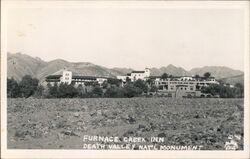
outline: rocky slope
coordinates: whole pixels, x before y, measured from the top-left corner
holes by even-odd
[[[79,62],[75,63],[66,61],[61,59],[57,59],[49,62],[44,61],[37,57],[32,57],[24,54],[18,53],[13,54],[8,52],[7,66],[8,78],[12,77],[19,81],[24,75],[30,75],[37,78],[42,82],[46,76],[52,74],[61,70],[66,69],[78,74],[95,76],[99,76],[114,77],[118,75],[125,75],[134,69],[128,68],[108,68],[87,62]],[[228,79],[229,83],[235,80],[237,76],[243,76],[244,73],[241,71],[232,69],[227,67],[217,66],[207,66],[200,68],[194,68],[188,71],[181,67],[177,67],[171,64],[167,65],[169,66],[158,68],[151,68],[151,75],[155,76],[159,76],[165,73],[176,76],[189,76],[198,74],[202,76],[206,72],[210,72],[215,78],[220,79]],[[238,78],[239,82],[243,83],[244,78],[240,77],[242,78]]]

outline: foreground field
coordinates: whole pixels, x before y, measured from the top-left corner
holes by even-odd
[[[148,139],[151,137],[165,137],[164,143],[152,143],[156,145],[202,145],[204,150],[223,150],[229,135],[239,135],[243,137],[243,99],[183,99],[161,98],[102,99],[8,99],[8,119],[7,123],[8,131],[8,148],[29,149],[81,149],[83,146],[83,135],[113,136],[124,137],[144,137]],[[239,150],[243,150],[243,138],[238,142]]]

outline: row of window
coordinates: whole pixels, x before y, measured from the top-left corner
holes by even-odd
[[[169,82],[171,84],[195,84],[192,82]],[[163,82],[159,82],[159,84],[168,84],[168,82]]]
[[[180,87],[180,90],[188,90],[187,87]],[[190,90],[194,90],[194,88],[192,87],[190,87]]]
[[[154,84],[193,84],[204,85],[208,85],[212,83],[202,82],[204,83],[198,82],[200,83],[188,82],[168,82],[170,83],[166,82],[157,82]]]
[[[189,90],[194,90],[194,87],[192,86],[188,87],[180,87],[180,90],[188,90],[189,87]],[[168,89],[168,85],[160,85],[159,88],[159,90],[163,90],[165,88],[167,91]],[[170,90],[175,90],[175,87],[174,86],[170,86]]]

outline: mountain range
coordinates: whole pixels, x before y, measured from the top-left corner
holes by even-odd
[[[37,78],[42,82],[45,78],[45,77],[49,75],[54,74],[60,70],[65,69],[72,71],[75,74],[79,74],[93,76],[100,76],[115,77],[118,75],[125,75],[134,70],[131,68],[108,68],[91,63],[87,62],[70,62],[60,59],[55,60],[47,62],[37,57],[32,57],[28,55],[20,53],[7,53],[7,71],[8,79],[12,77],[19,81],[25,75],[30,75]],[[228,67],[220,66],[207,66],[199,68],[194,68],[188,71],[181,67],[177,67],[171,64],[158,68],[150,68],[151,72],[151,75],[155,76],[159,76],[165,73],[170,74],[174,76],[189,76],[197,74],[201,76],[206,72],[210,72],[212,76],[213,76],[217,79],[222,79],[227,82],[232,83],[238,82],[243,83],[244,79],[244,72],[237,70],[232,69]]]

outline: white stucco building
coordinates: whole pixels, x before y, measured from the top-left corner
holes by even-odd
[[[133,82],[139,79],[144,80],[148,79],[150,76],[150,70],[149,68],[145,68],[145,70],[141,71],[133,71],[130,73],[124,76],[117,76],[117,79],[119,79],[123,81],[124,82],[126,82],[127,79],[131,80]]]
[[[81,85],[83,85],[87,82],[95,82],[101,85],[106,81],[108,80],[108,77],[102,77],[92,76],[78,75],[74,75],[71,71],[65,70],[61,70],[63,71],[58,71],[57,74],[47,76],[45,80],[48,83],[52,84],[52,85],[56,83],[65,83],[69,84],[73,83],[77,85],[83,84]]]

